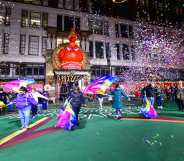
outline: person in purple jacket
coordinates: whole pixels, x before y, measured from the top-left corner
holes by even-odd
[[[16,105],[17,110],[18,108],[19,115],[21,122],[21,129],[27,129],[29,125],[30,113],[32,103],[33,105],[37,105],[38,102],[28,93],[26,87],[21,87],[20,86],[19,93],[15,99],[14,98],[13,103],[17,104]]]

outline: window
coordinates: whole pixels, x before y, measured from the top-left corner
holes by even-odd
[[[26,35],[20,35],[20,45],[19,52],[22,56],[23,55],[25,54],[26,42]]]
[[[71,31],[72,28],[75,28],[76,31],[80,30],[80,18],[76,17],[74,17],[64,16],[64,31]]]
[[[39,36],[30,36],[29,39],[29,55],[39,55]]]
[[[104,58],[104,47],[103,42],[97,42],[96,40],[95,44],[96,54],[96,58],[100,58],[100,59]]]
[[[11,8],[7,7],[5,9],[5,13],[4,24],[6,25],[10,25],[10,20],[11,12]]]
[[[94,23],[93,19],[88,19],[88,23],[89,31],[93,33],[93,27]]]
[[[48,13],[43,12],[42,15],[42,27],[45,28],[48,26]]]
[[[133,27],[131,25],[121,24],[115,24],[115,30],[116,38],[122,37],[123,38],[129,38],[127,37],[132,38],[133,38]]]
[[[130,60],[130,57],[128,45],[124,44],[122,46],[123,59],[126,60]]]
[[[27,75],[33,75],[33,70],[32,69],[34,68],[31,67],[27,67],[27,71],[26,69],[27,73]]]
[[[5,8],[4,9],[3,5],[0,5],[0,24],[3,24],[4,22],[4,20],[5,16],[4,18]]]
[[[39,75],[45,75],[45,72],[44,67],[39,67]]]
[[[94,34],[98,34],[102,35],[103,33],[103,21],[99,20],[96,20],[96,24],[93,24],[93,28]]]
[[[92,33],[96,34],[109,36],[109,25],[108,21],[105,21],[97,19],[88,19],[88,23],[89,29]]]
[[[37,76],[39,75],[44,76],[45,72],[44,74],[44,65],[40,64],[30,64],[26,63],[28,64],[17,64],[16,67],[15,74],[21,76],[26,76],[24,75],[31,76],[35,76],[33,75]]]
[[[4,37],[3,46],[3,54],[8,54],[9,46],[9,34],[8,33],[4,33]]]
[[[121,36],[121,37],[126,38],[128,38],[128,26],[124,24],[120,24]]]
[[[117,57],[117,60],[120,60],[121,58],[120,49],[120,45],[118,44],[116,44]]]
[[[119,38],[119,24],[115,24],[115,28],[116,38]]]
[[[134,46],[131,46],[131,52],[132,60],[135,61],[136,59],[135,53],[135,49]]]
[[[58,6],[58,1],[56,0],[48,0],[48,6],[50,7],[57,8]]]
[[[37,28],[41,26],[41,14],[38,12],[32,12],[31,10],[30,15],[30,26],[36,28]]]
[[[106,57],[107,59],[111,57],[111,51],[110,53],[109,43],[105,43],[106,49]]]
[[[3,52],[3,33],[0,33],[0,54],[4,53]]]
[[[0,4],[0,24],[10,25],[10,20],[11,12],[11,8],[9,7],[4,7],[4,6]]]
[[[129,25],[129,37],[132,38],[133,38],[133,27]]]
[[[104,21],[104,35],[109,36],[109,23],[106,21]]]
[[[110,73],[110,69],[106,67],[102,66],[92,66],[91,69],[91,73],[93,78],[91,79],[96,79],[96,77],[104,76],[105,75],[109,75]]]
[[[64,19],[64,31],[71,31],[71,30],[74,26],[74,17],[65,16]]]
[[[74,8],[73,4],[74,6],[73,1],[74,0],[64,0],[64,8],[66,9],[73,10]]]
[[[39,68],[37,67],[32,68],[34,69],[33,72],[34,75],[39,75]]]
[[[75,22],[74,26],[75,24],[75,29],[76,31],[80,31],[80,18],[75,17]]]
[[[21,26],[24,27],[28,27],[29,25],[28,15],[28,11],[26,10],[22,10],[21,22]]]
[[[3,75],[9,75],[10,73],[10,64],[6,64],[8,65],[2,65],[0,70],[0,74]]]
[[[0,54],[8,54],[9,48],[9,34],[7,33],[0,33]]]
[[[63,16],[61,15],[57,15],[57,31],[63,31],[62,28],[63,20]]]
[[[42,55],[46,55],[47,43],[47,37],[43,37],[42,40]]]
[[[26,74],[26,67],[25,69],[26,65],[24,64],[20,64],[22,65],[16,65],[15,74],[19,76],[25,76]]]
[[[58,8],[63,8],[63,0],[59,0],[58,3]]]
[[[39,12],[30,11],[24,10],[22,10],[21,22],[21,26],[24,27],[29,27],[29,26],[34,28],[38,28],[42,26],[44,28],[48,26],[48,13],[44,12],[43,13]]]
[[[74,10],[79,10],[79,0],[74,0]]]
[[[58,7],[60,8],[64,8],[70,10],[79,10],[79,0],[58,0]]]
[[[93,42],[91,41],[89,41],[89,55],[87,55],[91,58],[93,58]]]

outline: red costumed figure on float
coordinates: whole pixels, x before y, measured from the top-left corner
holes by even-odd
[[[61,48],[58,55],[59,59],[60,63],[61,61],[60,68],[61,69],[69,70],[73,69],[80,70],[84,68],[84,62],[85,56],[84,56],[85,54],[84,53],[76,43],[77,37],[77,35],[73,32],[68,36],[69,42],[70,40],[69,45],[68,44],[65,48]]]

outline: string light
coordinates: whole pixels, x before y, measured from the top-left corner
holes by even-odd
[[[123,3],[127,1],[128,0],[112,0],[113,3]]]

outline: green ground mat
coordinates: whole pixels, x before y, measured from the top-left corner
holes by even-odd
[[[10,115],[0,116],[0,139],[17,130],[18,130],[20,126],[20,122],[18,117],[17,114],[8,114]],[[96,103],[96,108],[81,108],[81,111],[80,118],[85,118],[83,119],[93,116],[95,116],[104,118],[111,117],[114,115],[114,110],[110,107],[112,106],[104,106],[103,110],[99,110],[98,106]],[[164,108],[161,110],[157,109],[159,116],[175,117],[179,117],[184,118],[184,112],[182,112],[178,111],[178,109],[175,103],[166,102],[164,105]],[[135,118],[140,117],[139,110],[140,112],[140,106],[136,106],[130,107],[131,106],[127,106],[122,110],[123,114],[123,117],[133,117]],[[37,120],[46,116],[49,116],[54,118],[56,123],[56,114],[59,106],[50,104],[49,106],[49,110],[48,111],[41,114],[36,119],[32,120],[31,119],[31,123],[36,121]],[[44,127],[45,126],[41,127],[38,129],[43,129]],[[50,126],[51,126],[50,122],[49,125]],[[54,122],[53,125],[55,124]]]
[[[114,120],[109,117],[113,115],[113,110],[108,106],[101,111],[97,108],[82,108],[80,116],[81,120],[80,126],[73,131],[67,131],[61,130],[49,133],[42,136],[5,149],[0,149],[0,161],[184,161],[184,141],[183,137],[184,131],[184,124],[160,122],[140,121]],[[0,137],[3,137],[15,131],[19,128],[19,120],[16,114],[0,116]],[[178,112],[176,104],[165,104],[164,109],[158,111],[160,115],[176,117],[183,116],[183,112]],[[49,116],[53,118],[52,120],[36,130],[37,131],[53,127],[56,122],[56,107],[50,107],[49,111],[40,115],[37,119]],[[130,108],[128,107],[123,110],[124,117],[139,117],[139,107],[134,107]]]
[[[106,118],[96,117],[92,117],[88,119],[81,120],[81,125],[78,129],[69,132],[62,130],[55,132],[47,134],[43,136],[6,149],[2,149],[0,153],[1,161],[34,161],[76,161],[80,160],[89,161],[159,161],[183,161],[184,155],[184,141],[183,137],[184,129],[184,124],[164,123],[153,122],[135,121],[125,121],[114,120]]]
[[[20,124],[20,119],[19,119],[17,114],[10,114],[12,115],[8,115],[2,116],[0,118],[0,139],[1,139],[14,132],[20,129],[21,125]],[[31,124],[44,117],[46,116],[43,115],[41,115],[39,116],[33,120],[30,120],[30,124]]]

